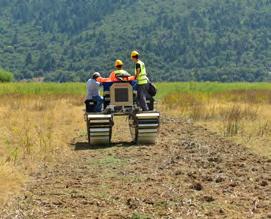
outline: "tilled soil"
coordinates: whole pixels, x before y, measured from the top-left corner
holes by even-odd
[[[271,218],[271,160],[260,157],[250,152],[241,145],[237,145],[220,137],[214,133],[210,133],[202,127],[196,126],[189,122],[174,118],[163,118],[160,133],[157,144],[152,146],[136,146],[122,141],[129,139],[127,130],[123,131],[126,127],[122,121],[117,125],[114,138],[115,144],[109,148],[89,148],[84,138],[75,139],[74,148],[74,156],[61,163],[57,164],[54,168],[46,168],[40,173],[36,175],[28,186],[23,196],[19,198],[2,214],[3,218],[129,218]]]

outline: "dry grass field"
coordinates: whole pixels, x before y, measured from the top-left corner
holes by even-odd
[[[190,119],[198,124],[202,125],[208,129],[234,141],[250,148],[256,153],[266,156],[271,157],[271,90],[235,90],[233,91],[229,91],[213,93],[172,93],[164,97],[162,102],[165,109],[173,114],[181,116]]]
[[[0,101],[0,131],[1,129],[0,143],[0,203],[3,203],[10,194],[18,191],[27,178],[26,176],[30,175],[43,165],[49,165],[52,161],[60,159],[64,157],[69,156],[70,150],[68,146],[74,137],[85,133],[80,133],[83,129],[84,122],[82,124],[83,114],[77,114],[82,108],[82,99],[80,96],[68,95],[29,95],[14,94],[10,95],[2,95]]]
[[[175,218],[185,216],[184,218],[215,218],[228,217],[247,218],[271,216],[270,197],[271,174],[270,169],[271,147],[271,87],[266,84],[245,84],[241,85],[225,84],[164,83],[158,85],[160,91],[158,105],[162,115],[160,133],[157,144],[153,146],[137,146],[130,143],[131,139],[127,128],[127,120],[118,118],[115,125],[112,147],[104,147],[90,148],[87,144],[86,132],[83,114],[84,84],[4,84],[0,90],[0,206],[6,206],[3,211],[9,218],[70,218],[74,215],[83,218],[166,218]],[[12,197],[17,197],[15,203]]]

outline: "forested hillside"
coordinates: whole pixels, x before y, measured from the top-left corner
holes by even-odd
[[[13,72],[17,80],[44,76],[46,80],[63,81],[74,81],[85,80],[89,72],[100,71],[106,76],[113,67],[113,61],[117,58],[123,59],[128,70],[132,72],[133,66],[129,58],[130,51],[136,49],[140,51],[153,79],[171,81],[175,80],[224,81],[261,81],[270,79],[271,55],[271,0],[174,0],[45,0],[0,0],[0,67]]]

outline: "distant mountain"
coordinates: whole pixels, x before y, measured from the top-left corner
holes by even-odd
[[[100,71],[106,75],[113,67],[113,63],[116,58],[124,59],[128,70],[132,72],[133,66],[129,58],[130,51],[134,49],[139,50],[152,78],[161,81],[188,80],[211,81],[262,81],[268,79],[271,65],[271,0],[163,0],[4,0],[0,0],[0,66],[15,73],[16,80],[25,79],[36,77],[43,77],[47,80],[58,81],[76,81],[85,80],[90,72]]]

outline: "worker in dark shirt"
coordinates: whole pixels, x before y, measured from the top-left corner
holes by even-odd
[[[148,90],[149,88],[149,80],[147,76],[147,72],[145,66],[145,64],[140,60],[139,59],[139,54],[137,51],[133,51],[131,54],[131,58],[132,60],[135,64],[135,77],[137,81],[138,86],[137,91],[138,103],[140,107],[141,107],[143,111],[148,111],[149,109],[147,103],[147,99],[149,96]]]

